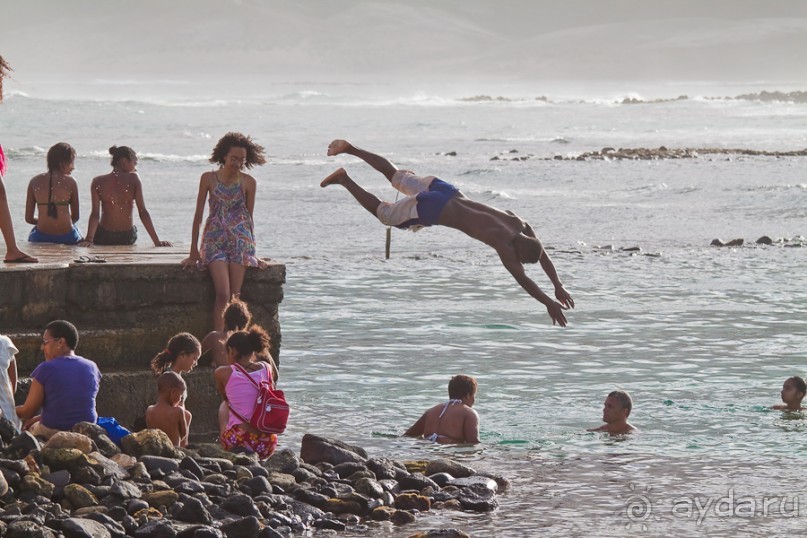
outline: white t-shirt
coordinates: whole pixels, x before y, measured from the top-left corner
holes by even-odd
[[[15,356],[19,351],[8,336],[0,335],[0,410],[3,416],[10,420],[18,430],[21,429],[22,424],[16,414],[14,395],[12,390],[11,381],[8,375],[8,368]]]

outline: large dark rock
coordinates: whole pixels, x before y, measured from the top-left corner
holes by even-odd
[[[81,518],[69,518],[60,522],[60,526],[59,530],[64,534],[65,538],[112,538],[112,534],[106,526],[100,522],[89,519]]]
[[[169,521],[163,520],[152,520],[139,527],[133,534],[137,538],[173,538],[177,536],[177,530],[173,527]]]
[[[212,517],[200,500],[196,498],[191,497],[183,500],[183,506],[175,514],[175,518],[181,521],[190,523],[207,524],[212,523]]]
[[[40,450],[42,446],[38,439],[34,435],[27,431],[25,431],[14,437],[9,446],[5,449],[5,453],[12,458],[21,459],[28,455],[31,451]]]
[[[289,449],[283,449],[276,452],[262,463],[263,467],[269,470],[287,474],[289,474],[296,470],[300,465],[300,459]]]
[[[227,497],[221,505],[221,507],[231,513],[242,516],[250,516],[261,517],[260,512],[253,502],[252,498],[246,495],[234,495]]]
[[[50,529],[32,521],[22,520],[14,521],[9,524],[5,536],[8,538],[56,538],[56,534]]]
[[[363,462],[367,460],[367,454],[364,449],[355,445],[351,445],[340,441],[311,434],[305,434],[302,439],[300,457],[305,462],[311,464],[325,462],[335,465],[347,462]]]
[[[377,479],[393,479],[396,477],[396,473],[400,470],[406,470],[402,463],[386,458],[372,458],[366,461],[366,467],[375,473]]]
[[[464,509],[480,512],[486,512],[494,510],[498,505],[494,492],[490,489],[481,484],[475,484],[468,487],[462,488],[457,498]]]
[[[222,526],[221,529],[228,538],[254,538],[260,532],[263,527],[257,517],[247,517],[245,518],[228,523]]]
[[[18,433],[13,423],[3,416],[0,416],[0,438],[4,444],[10,443],[14,437]]]

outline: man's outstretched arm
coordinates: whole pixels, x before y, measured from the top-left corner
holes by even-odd
[[[552,282],[555,288],[555,297],[559,302],[568,308],[574,308],[574,300],[562,284],[550,256],[542,246],[543,251],[540,260],[541,267]],[[527,236],[538,239],[530,224],[525,222],[523,233]]]
[[[546,307],[549,314],[553,321],[553,325],[557,324],[563,327],[567,325],[567,321],[563,312],[564,306],[546,295],[534,281],[527,276],[523,265],[517,258],[515,251],[511,249],[498,251],[501,261],[505,267],[524,290]]]

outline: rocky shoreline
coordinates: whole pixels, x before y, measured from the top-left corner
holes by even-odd
[[[693,159],[707,155],[744,156],[781,157],[802,157],[807,156],[807,148],[799,150],[785,151],[772,151],[743,148],[668,148],[664,146],[656,148],[620,148],[606,147],[600,150],[566,155],[557,154],[549,157],[536,157],[532,153],[522,154],[516,148],[491,157],[489,161],[524,161],[534,158],[542,160],[577,161],[586,161],[599,160],[603,161],[622,160],[653,160],[676,159]],[[568,143],[563,138],[552,142]],[[456,156],[456,152],[451,152],[444,155]]]
[[[479,472],[449,459],[403,462],[370,456],[361,447],[310,434],[304,435],[299,456],[289,449],[280,450],[267,460],[259,462],[254,455],[225,452],[218,444],[200,444],[177,450],[160,430],[145,430],[123,437],[121,451],[97,424],[78,423],[71,432],[61,432],[44,444],[28,432],[17,434],[9,423],[0,417],[0,435],[4,444],[0,460],[0,537],[133,537],[148,538],[181,537],[252,537],[275,538],[319,530],[368,532],[382,525],[407,525],[431,510],[491,511],[497,507],[496,494],[509,488],[506,478]],[[468,535],[456,529],[436,529],[412,535],[419,537],[460,537]]]

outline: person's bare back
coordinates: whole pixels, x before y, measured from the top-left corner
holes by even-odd
[[[435,406],[424,413],[423,437],[442,444],[459,443],[478,443],[478,428],[479,420],[477,412],[463,403],[444,403]],[[445,409],[445,414],[440,417]]]
[[[477,388],[477,381],[470,376],[458,375],[452,378],[449,383],[449,401],[436,405],[428,410],[405,432],[404,436],[419,437],[442,444],[457,443],[479,443],[479,417],[476,411],[472,409],[475,399]]]
[[[159,400],[156,404],[149,406],[146,412],[145,417],[147,427],[151,429],[159,429],[166,433],[175,446],[179,446],[182,439],[186,437],[187,433],[186,412],[184,408],[179,406],[174,406]]]
[[[140,186],[140,181],[136,173],[124,173],[118,174],[113,172],[93,179],[91,187],[92,191],[97,193],[101,206],[100,225],[105,229],[113,232],[128,231],[133,227],[133,211],[136,195]]]

